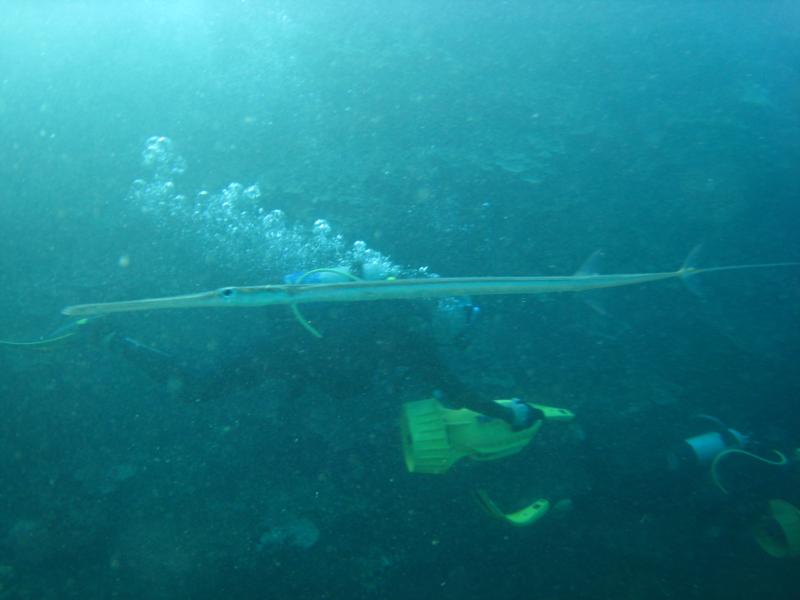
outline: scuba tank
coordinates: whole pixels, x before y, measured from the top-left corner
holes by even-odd
[[[746,448],[750,442],[748,437],[735,429],[727,427],[722,421],[713,416],[701,414],[694,418],[709,422],[712,427],[695,435],[686,438],[674,446],[667,454],[667,464],[671,472],[710,466],[719,454],[728,450]]]

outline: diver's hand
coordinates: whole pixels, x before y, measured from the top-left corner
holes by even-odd
[[[522,401],[518,398],[512,398],[510,403],[506,407],[510,412],[508,421],[511,426],[513,431],[519,431],[527,428],[534,424],[535,422],[544,418],[542,411]]]

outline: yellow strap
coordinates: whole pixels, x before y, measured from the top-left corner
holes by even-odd
[[[53,332],[66,331],[68,332],[38,340],[26,341],[0,340],[0,345],[16,347],[42,348],[70,338],[77,333],[77,327],[84,325],[89,322],[90,318],[81,318],[57,329]]]
[[[304,273],[297,279],[296,284],[301,284],[304,279],[310,275],[315,273],[326,272],[338,274],[348,278],[354,281],[360,281],[360,278],[342,269],[328,268],[318,268]],[[321,338],[322,334],[315,328],[311,324],[302,314],[296,304],[291,304],[290,307],[293,314],[300,324],[310,333],[317,338]]]
[[[746,456],[766,464],[777,466],[782,466],[787,464],[788,460],[784,454],[777,450],[771,450],[779,458],[776,460],[771,460],[757,455],[748,451],[736,448],[732,448],[720,452],[713,460],[710,470],[712,479],[715,485],[725,494],[729,494],[729,491],[724,487],[719,478],[718,473],[718,465],[722,459],[733,454],[738,454]]]
[[[19,347],[41,347],[50,345],[69,338],[75,335],[77,332],[71,332],[66,334],[50,338],[40,340],[26,341],[0,340],[0,345]]]
[[[566,409],[548,406],[532,403],[527,403],[531,406],[539,410],[543,413],[545,420],[552,421],[560,421],[565,422],[574,420],[575,416],[572,412]]]
[[[504,513],[490,497],[485,490],[477,490],[475,494],[479,505],[490,515],[496,518],[507,522],[514,526],[521,527],[532,525],[544,516],[548,511],[550,507],[550,502],[545,499],[539,499],[533,502],[519,510],[508,513]]]

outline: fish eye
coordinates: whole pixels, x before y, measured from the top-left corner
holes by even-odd
[[[235,293],[235,289],[230,287],[226,287],[228,288],[222,288],[220,291],[221,296],[226,297],[230,297],[234,295]]]

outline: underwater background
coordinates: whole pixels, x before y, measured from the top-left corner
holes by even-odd
[[[475,298],[477,318],[458,322],[462,300],[316,305],[302,312],[324,336],[317,340],[283,307],[126,313],[91,322],[77,334],[60,311],[65,305],[188,293],[229,285],[280,283],[285,275],[322,267],[374,264],[393,276],[568,275],[601,248],[603,273],[630,273],[677,270],[693,246],[703,243],[700,266],[800,261],[800,5],[793,1],[617,2],[463,0],[375,2],[362,0],[110,2],[5,0],[0,27],[0,337],[10,341],[66,339],[27,347],[0,346],[0,599],[106,598],[797,598],[797,559],[769,557],[755,542],[750,529],[773,496],[800,505],[798,469],[738,459],[720,467],[729,494],[715,486],[706,468],[676,474],[665,469],[668,449],[704,429],[697,415],[710,415],[761,443],[759,454],[799,447],[800,270],[792,267],[711,273],[697,278],[699,296],[676,280],[592,293],[590,302],[569,294]],[[546,424],[533,442],[517,455],[491,462],[461,461],[444,475],[412,474],[404,466],[399,425],[402,404],[435,393],[415,376],[423,359],[401,342],[411,329],[472,389],[497,398],[517,397],[574,411],[573,424]],[[223,384],[211,401],[188,402],[109,345],[116,338],[215,377]],[[515,528],[484,513],[473,498],[480,488],[509,511],[542,497],[554,503],[549,515],[532,526]],[[258,380],[237,366],[280,360],[292,367]]]

